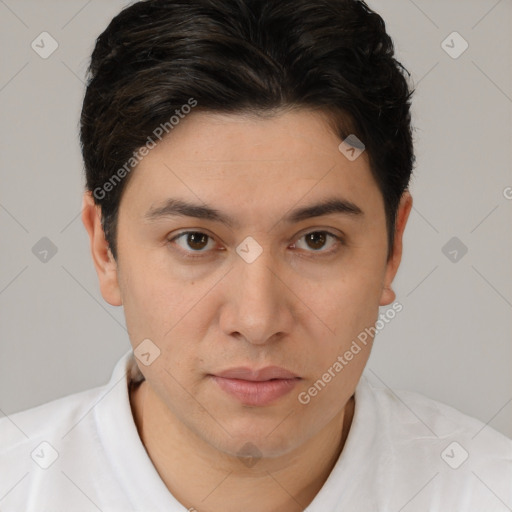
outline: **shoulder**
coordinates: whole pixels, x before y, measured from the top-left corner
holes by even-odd
[[[110,493],[119,487],[111,470],[108,450],[105,446],[108,431],[109,439],[114,435],[122,437],[127,432],[132,433],[131,415],[127,385],[130,378],[131,358],[126,353],[118,362],[108,383],[77,393],[71,394],[35,407],[0,418],[0,497],[5,510],[41,510],[40,506],[57,507],[66,503],[77,503],[85,499],[73,483],[77,480],[91,486],[90,495],[96,495],[100,501],[105,498],[100,494],[107,492],[98,487],[100,481]]]
[[[480,420],[470,416],[453,407],[419,393],[400,389],[393,390],[365,376],[361,381],[361,386],[367,400],[370,399],[374,408],[381,418],[386,418],[389,423],[399,434],[408,432],[412,435],[421,434],[430,437],[444,438],[455,435],[464,438],[476,439],[481,436],[488,448],[495,446],[509,451],[512,446],[512,440],[492,428]]]
[[[373,439],[367,444],[373,451],[375,463],[382,469],[375,469],[374,480],[388,481],[387,490],[392,489],[398,505],[409,494],[414,496],[414,488],[423,489],[414,500],[417,505],[444,501],[446,509],[471,510],[499,510],[503,503],[512,504],[512,440],[483,422],[441,402],[429,398],[419,393],[402,390],[394,390],[365,373],[356,392],[356,409],[358,395],[360,399],[358,428]],[[362,427],[362,419],[375,425],[371,428]]]
[[[85,419],[89,411],[100,398],[105,390],[105,385],[94,388],[60,398],[26,410],[5,416],[0,419],[0,465],[11,454],[25,453],[36,447],[38,440],[65,436],[68,431]]]
[[[131,351],[127,351],[117,362],[114,368],[109,381],[102,385],[56,399],[35,407],[0,418],[0,456],[7,452],[31,445],[39,438],[51,437],[65,439],[71,430],[79,426],[79,430],[93,424],[95,413],[108,407],[104,405],[112,399],[126,401],[128,382],[136,377],[134,373],[134,363]],[[103,401],[102,407],[97,406]],[[108,395],[110,399],[105,399]]]

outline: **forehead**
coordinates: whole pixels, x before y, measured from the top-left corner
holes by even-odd
[[[194,112],[185,118],[159,145],[156,152],[172,151],[191,161],[199,161],[207,158],[211,160],[223,161],[248,160],[253,161],[318,159],[321,154],[331,154],[340,142],[329,125],[327,114],[304,109],[296,109],[257,116],[256,114],[228,114],[212,112]]]
[[[227,207],[231,206],[239,211],[256,201],[264,208],[267,201],[278,202],[285,208],[304,200],[308,204],[315,198],[338,192],[350,202],[374,203],[376,208],[383,207],[382,199],[370,170],[368,156],[363,152],[356,160],[350,161],[339,149],[341,141],[333,131],[324,115],[306,110],[295,110],[265,118],[247,115],[195,112],[184,119],[140,161],[130,178],[123,196],[129,196],[132,208],[152,206],[171,197],[187,198],[217,204]]]

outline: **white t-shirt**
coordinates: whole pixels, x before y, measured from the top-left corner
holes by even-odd
[[[512,510],[512,441],[481,422],[445,405],[411,392],[395,392],[371,382],[371,376],[365,372],[356,389],[354,418],[344,449],[326,482],[306,511],[311,512],[424,512],[503,512]],[[189,509],[178,502],[168,490],[155,469],[138,435],[130,407],[128,386],[134,360],[131,349],[119,360],[107,385],[68,396],[0,419],[0,512],[184,512]]]

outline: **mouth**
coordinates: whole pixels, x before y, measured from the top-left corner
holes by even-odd
[[[253,370],[249,368],[233,368],[213,375],[209,375],[217,384],[221,390],[244,405],[255,406],[263,406],[271,404],[287,394],[297,385],[301,378],[289,371],[279,367],[272,366],[264,368],[260,370]]]

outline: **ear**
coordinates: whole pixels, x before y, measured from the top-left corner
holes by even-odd
[[[411,195],[407,189],[403,194],[401,198],[397,214],[393,247],[392,252],[388,260],[380,303],[381,306],[389,305],[395,300],[396,296],[395,292],[391,288],[392,282],[396,274],[401,261],[403,244],[402,243],[403,235],[405,228],[412,206],[413,200]]]
[[[101,222],[101,208],[94,203],[94,200],[90,191],[86,191],[83,196],[82,221],[89,235],[92,258],[98,275],[101,293],[106,302],[114,306],[118,306],[122,305],[122,301],[121,294],[118,282],[118,273],[117,264],[111,253],[108,243],[106,240]]]

